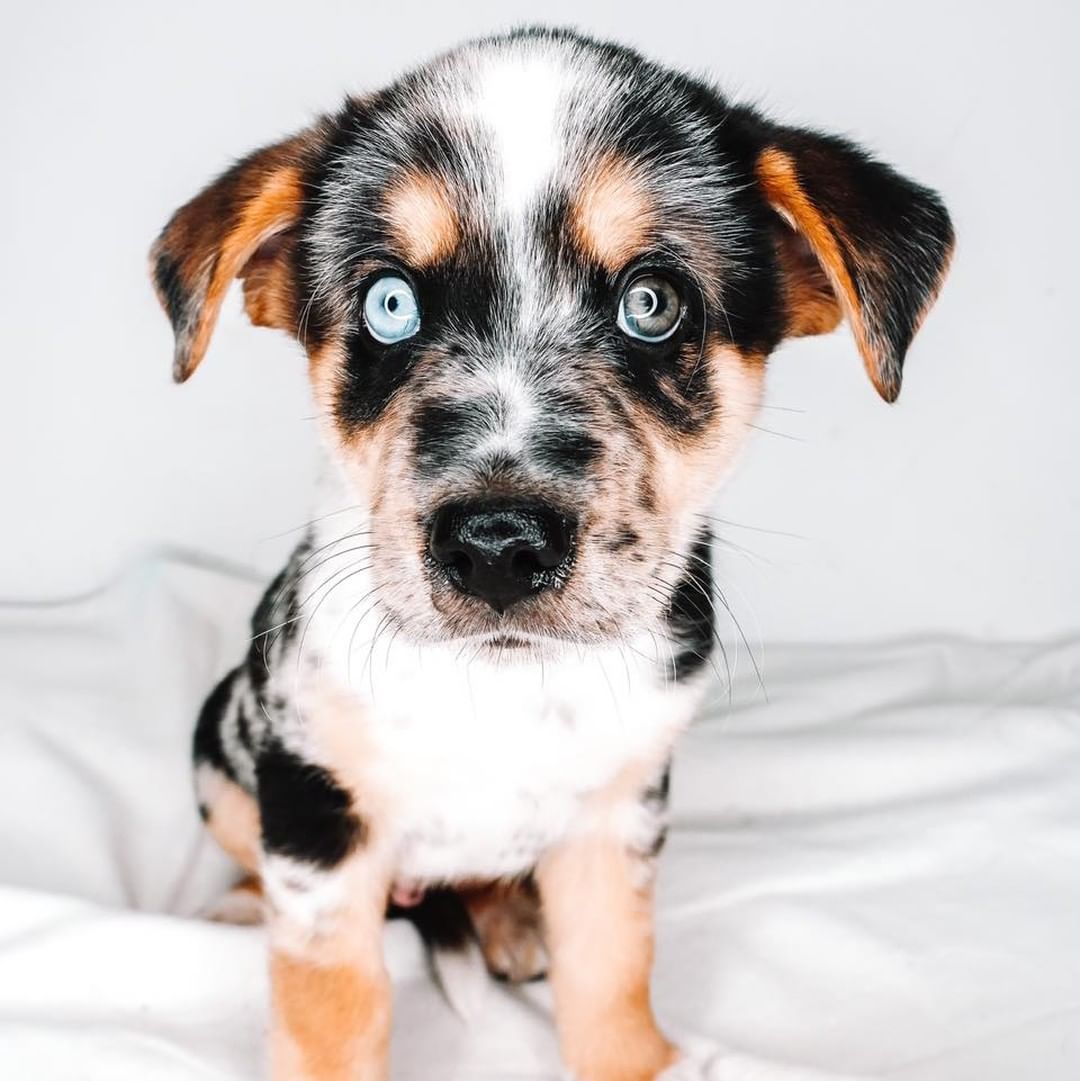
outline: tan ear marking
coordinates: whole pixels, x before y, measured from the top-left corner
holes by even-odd
[[[261,192],[244,208],[239,221],[227,236],[215,261],[207,286],[201,315],[193,336],[186,363],[177,376],[181,381],[189,377],[204,356],[225,295],[231,283],[261,244],[288,227],[294,222],[302,197],[300,171],[294,167],[285,167],[268,178]]]
[[[401,248],[406,262],[419,269],[434,265],[448,258],[456,249],[460,239],[460,230],[457,215],[445,186],[437,177],[421,172],[411,171],[389,189],[385,197],[384,210],[393,238]]]
[[[777,255],[783,274],[788,334],[818,333],[831,329],[836,320],[831,301],[837,303],[849,323],[869,378],[883,399],[892,403],[899,394],[905,357],[922,320],[940,290],[950,259],[955,236],[946,210],[938,194],[910,180],[841,139],[793,129],[777,129],[776,142],[762,150],[755,165],[759,187],[766,200],[794,232],[786,232],[779,225]]]
[[[242,275],[253,257],[268,246],[280,256],[292,250],[283,243],[275,249],[271,241],[297,223],[303,203],[303,178],[300,160],[311,133],[306,133],[254,153],[213,182],[174,214],[151,248],[151,274],[161,302],[171,320],[175,332],[174,379],[187,380],[204,357],[224,298],[233,279]],[[286,310],[294,296],[287,260],[269,254],[252,264],[245,287],[245,305],[255,322],[291,329],[292,315]]]
[[[879,379],[862,321],[859,296],[845,262],[838,238],[837,225],[827,222],[808,197],[799,181],[796,164],[790,155],[775,147],[762,151],[757,164],[758,178],[767,200],[792,227],[804,237],[817,257],[850,323],[870,378],[878,385]],[[802,312],[801,316],[809,316],[806,326],[816,325],[824,329],[832,329],[819,306],[813,312]],[[821,332],[805,329],[802,333]]]
[[[776,251],[782,270],[782,284],[786,314],[786,335],[794,337],[824,334],[834,330],[842,318],[843,311],[828,277],[804,238],[797,230],[787,214],[777,209],[785,224],[776,226]]]
[[[652,202],[648,195],[643,178],[629,161],[608,155],[586,173],[569,215],[570,226],[575,240],[582,252],[613,274],[647,245],[654,226]]]

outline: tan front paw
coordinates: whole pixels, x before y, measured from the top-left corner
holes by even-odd
[[[543,977],[547,973],[548,959],[538,898],[534,884],[529,879],[505,884],[500,883],[481,890],[471,891],[464,896],[488,970],[498,979],[513,983],[522,983]]]
[[[682,1060],[677,1050],[656,1032],[621,1033],[614,1029],[570,1051],[569,1056],[573,1063],[572,1075],[575,1081],[687,1081],[696,1080],[699,1075],[693,1074],[671,1073],[682,1067]]]

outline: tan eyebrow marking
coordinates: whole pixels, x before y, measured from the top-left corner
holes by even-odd
[[[627,160],[608,155],[585,175],[579,193],[570,210],[569,221],[575,239],[580,249],[610,272],[617,271],[646,245],[653,231],[654,221],[653,205],[640,172]]]
[[[456,249],[460,239],[460,230],[457,215],[445,186],[437,177],[413,170],[391,187],[386,196],[384,208],[393,238],[400,246],[407,262],[418,268],[428,267],[444,260]]]

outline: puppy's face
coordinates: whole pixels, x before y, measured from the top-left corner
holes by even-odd
[[[560,33],[531,32],[465,46],[289,140],[251,155],[176,214],[154,247],[154,276],[177,333],[176,376],[186,378],[202,358],[227,284],[240,275],[253,321],[289,330],[305,345],[328,444],[372,520],[374,574],[389,617],[413,639],[473,638],[499,645],[528,640],[606,641],[655,628],[689,562],[715,489],[744,439],[761,393],[765,359],[784,336],[827,331],[846,314],[876,388],[890,401],[898,393],[903,354],[941,282],[953,238],[937,198],[838,140],[773,126],[691,79],[653,66],[631,52]]]

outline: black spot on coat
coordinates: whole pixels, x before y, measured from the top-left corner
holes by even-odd
[[[328,771],[302,759],[274,741],[263,750],[256,763],[257,792],[262,824],[263,846],[268,853],[283,855],[328,870],[341,863],[363,840],[363,824],[352,809],[349,796]]]
[[[232,669],[217,685],[206,700],[200,712],[193,739],[193,758],[196,766],[206,764],[218,770],[231,780],[237,781],[236,773],[225,752],[221,738],[221,726],[226,714],[232,703],[241,673],[240,669]]]

